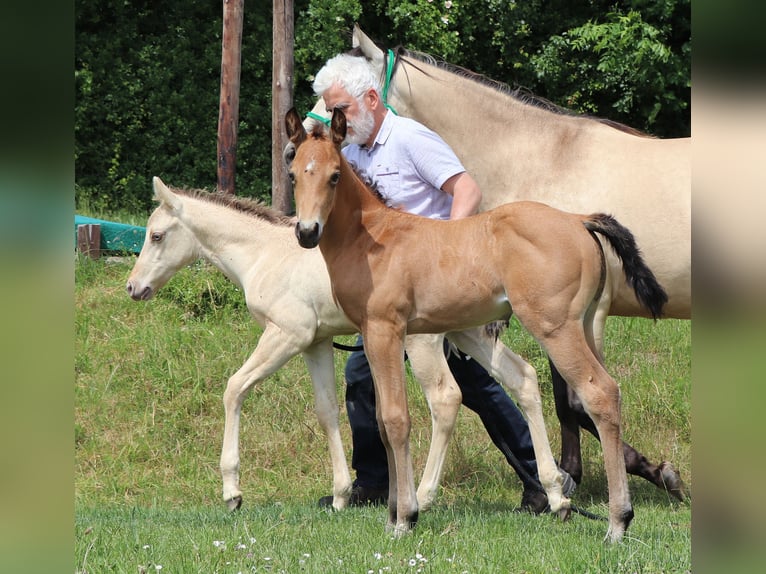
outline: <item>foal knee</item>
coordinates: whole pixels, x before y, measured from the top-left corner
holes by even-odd
[[[408,440],[410,431],[410,419],[408,415],[385,415],[384,413],[379,421],[379,426],[383,428],[390,444],[392,445],[401,444]]]

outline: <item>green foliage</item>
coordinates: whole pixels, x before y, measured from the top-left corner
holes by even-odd
[[[299,11],[296,8],[294,57],[296,74],[296,96],[302,92],[305,96],[310,96],[314,73],[319,70],[326,60],[337,54],[349,50],[351,42],[351,32],[353,25],[358,19],[362,10],[360,0],[309,0],[307,7]]]
[[[661,117],[682,119],[689,101],[681,96],[689,87],[689,75],[681,54],[674,54],[668,46],[662,31],[645,22],[639,12],[631,11],[626,14],[608,13],[603,24],[591,21],[550,39],[538,55],[532,57],[531,62],[548,97],[556,101],[565,101],[565,107],[594,115],[607,117],[662,136],[672,136],[678,127],[671,131],[657,120]],[[648,91],[645,86],[654,86]]]
[[[419,50],[427,52],[449,61],[454,61],[458,54],[459,42],[458,26],[461,16],[460,1],[408,0],[403,1],[395,0],[389,0],[386,4],[384,11],[390,18],[393,30],[400,36],[400,43],[406,46],[418,46]]]
[[[581,4],[558,0],[501,1],[429,0],[301,0],[295,1],[294,102],[300,110],[314,105],[311,84],[314,74],[329,57],[350,48],[353,22],[385,47],[403,46],[425,52],[514,86],[520,85],[562,106],[620,121],[663,137],[687,136],[690,131],[690,0],[632,0],[615,6],[613,0],[592,0]],[[140,213],[151,208],[151,177],[158,174],[178,186],[210,189],[215,186],[222,26],[222,4],[200,0],[139,1],[132,2],[76,0],[75,59],[75,193],[78,210],[82,205],[98,211],[124,209]],[[271,200],[271,104],[272,8],[246,4],[244,13],[237,163],[237,193]]]

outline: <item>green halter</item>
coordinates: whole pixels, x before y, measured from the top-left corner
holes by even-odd
[[[395,55],[393,50],[389,49],[387,55],[388,55],[387,62],[387,68],[385,81],[382,95],[384,106],[391,111],[396,115],[399,115],[397,111],[387,102],[388,89],[389,89],[394,67],[395,63]]]
[[[330,119],[310,111],[306,115],[307,117],[321,122],[327,126],[329,127],[331,123]]]
[[[395,64],[395,55],[393,50],[389,49],[387,55],[387,67],[385,81],[383,89],[382,97],[384,105],[388,110],[392,111],[395,115],[399,115],[398,113],[391,105],[387,103],[387,97],[394,66]],[[329,127],[331,123],[330,119],[310,111],[306,115],[307,117],[321,122],[325,125]]]

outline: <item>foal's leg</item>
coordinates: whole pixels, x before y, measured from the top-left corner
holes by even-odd
[[[422,478],[417,491],[418,506],[421,511],[428,509],[436,498],[449,442],[453,432],[461,402],[461,393],[448,366],[443,350],[443,335],[408,335],[405,344],[412,371],[424,392],[431,412],[432,424],[432,435],[429,452]]]
[[[659,465],[651,462],[647,458],[628,443],[623,441],[623,453],[627,473],[643,478],[669,493],[680,501],[684,500],[684,485],[679,473],[669,461],[663,461]],[[596,439],[600,440],[597,428],[585,411],[581,402],[572,389],[568,387],[562,377],[557,373],[559,380],[558,384],[564,387],[562,391],[569,401],[566,411],[568,416],[573,420],[577,428],[581,427],[591,433]],[[559,405],[557,400],[557,412],[562,425],[562,458],[561,467],[568,471],[579,485],[581,479],[582,467],[579,446],[579,431],[577,435],[576,451],[573,443],[569,443],[566,449],[563,442],[564,430],[564,423],[558,409]],[[565,466],[565,460],[570,468],[579,469],[580,474],[576,475]],[[554,383],[554,395],[557,391],[555,381]]]
[[[332,345],[332,339],[327,339],[309,347],[302,353],[312,380],[315,402],[315,411],[320,425],[328,440],[333,472],[333,507],[338,510],[345,508],[348,504],[352,489],[352,482],[341,438],[339,423],[339,411],[335,381],[335,376]]]
[[[606,371],[588,344],[582,325],[570,320],[552,332],[542,331],[539,324],[525,325],[538,340],[567,382],[575,389],[585,408],[597,427],[601,440],[609,491],[609,525],[607,536],[611,541],[619,541],[633,518],[633,511],[631,506],[620,433],[620,392],[617,384]]]
[[[230,510],[234,510],[240,507],[242,502],[242,493],[239,487],[239,429],[242,404],[254,385],[260,382],[281,368],[286,362],[304,349],[310,341],[301,340],[291,333],[285,332],[270,322],[264,330],[254,351],[238,371],[229,378],[223,398],[225,421],[223,443],[220,461],[223,484],[223,498]]]
[[[551,370],[553,390],[557,414],[561,427],[561,457],[560,466],[569,473],[578,485],[581,481],[583,471],[580,444],[580,427],[591,433],[595,438],[600,439],[596,426],[585,411],[580,399],[571,387],[567,385],[553,363],[549,360]],[[684,500],[684,486],[679,473],[670,462],[665,461],[657,465],[651,462],[642,454],[626,442],[622,443],[627,473],[646,479],[680,500]],[[599,299],[595,310],[591,310],[585,320],[586,336],[592,349],[603,365],[603,334],[611,300],[605,292]]]
[[[365,349],[372,371],[376,396],[376,410],[382,439],[387,451],[389,470],[389,495],[388,502],[389,516],[387,528],[392,528],[395,535],[401,535],[409,531],[418,520],[418,506],[415,489],[411,456],[409,446],[409,438],[411,423],[408,408],[404,364],[404,325],[396,326],[390,321],[369,322],[363,329]]]
[[[561,518],[569,517],[571,501],[562,494],[563,479],[557,468],[551,449],[543,416],[538,381],[534,368],[504,345],[499,339],[492,341],[478,329],[448,333],[448,338],[465,353],[477,360],[493,377],[504,385],[518,402],[527,419],[536,459],[539,479],[546,492],[551,510],[558,513]]]

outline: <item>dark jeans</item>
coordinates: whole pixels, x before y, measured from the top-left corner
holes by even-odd
[[[529,478],[537,480],[537,468],[528,425],[515,403],[504,390],[479,363],[463,354],[449,353],[448,365],[462,393],[462,403],[479,415],[491,439],[504,455],[526,486],[534,487]],[[369,364],[363,351],[351,352],[345,368],[347,410],[352,433],[353,452],[352,465],[357,474],[354,484],[370,488],[388,487],[388,474],[387,457],[376,421],[374,388]],[[357,346],[362,344],[361,335],[357,340]]]

